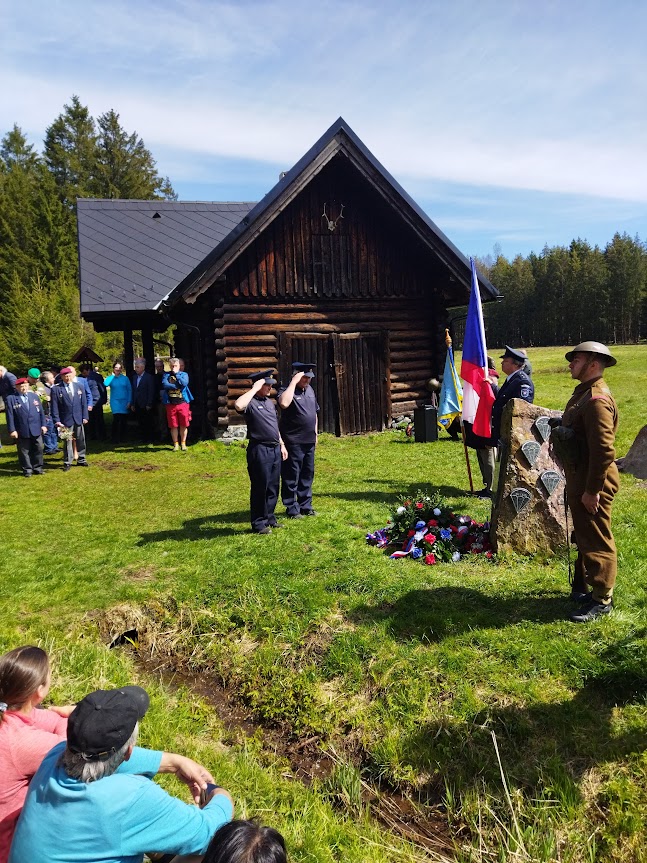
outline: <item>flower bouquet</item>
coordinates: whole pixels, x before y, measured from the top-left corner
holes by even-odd
[[[74,439],[74,432],[73,428],[62,426],[58,428],[57,433],[60,440],[65,441],[70,441]]]
[[[457,514],[450,510],[445,501],[437,494],[429,495],[419,491],[411,498],[401,498],[385,527],[366,536],[368,543],[388,550],[392,559],[409,557],[431,566],[441,561],[456,562],[466,555],[483,553],[488,559],[492,559],[493,554],[489,536],[489,522],[478,523],[469,516]]]

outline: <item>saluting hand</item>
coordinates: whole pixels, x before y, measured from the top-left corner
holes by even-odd
[[[261,378],[253,383],[252,390],[253,394],[261,390],[260,389],[265,385],[265,379]]]

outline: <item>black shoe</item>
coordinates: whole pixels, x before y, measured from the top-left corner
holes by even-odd
[[[492,491],[486,487],[481,490],[474,492],[473,495],[474,496],[481,499],[492,499]]]
[[[32,473],[30,472],[23,472],[23,476],[26,478],[28,478],[32,476]]]
[[[613,603],[603,604],[592,599],[588,604],[584,606],[578,611],[572,613],[569,615],[571,622],[582,623],[590,622],[600,617],[609,614],[613,607]]]
[[[89,467],[89,463],[87,461],[79,462],[81,461],[77,462],[77,466],[82,467]]]
[[[46,472],[43,470],[35,470],[34,473],[36,475],[42,475]]]
[[[308,509],[310,510],[301,510],[301,515],[304,516],[316,516],[317,512],[313,509]]]
[[[304,515],[300,512],[295,514],[291,514],[287,513],[287,517],[291,519],[300,519],[304,517]]]
[[[254,533],[261,535],[265,535],[270,534],[272,533],[272,529],[268,526],[265,527],[258,530],[253,530]]]
[[[44,453],[44,455],[55,455],[59,453],[61,451],[59,450],[45,450]]]
[[[66,472],[70,470],[71,469],[71,465],[69,464],[64,464],[63,467],[63,471]]]
[[[572,590],[570,595],[570,599],[575,602],[579,604],[588,603],[592,600],[592,591],[582,591]]]
[[[271,529],[275,529],[284,527],[285,526],[281,523],[277,522],[273,523],[271,523],[268,525]]]

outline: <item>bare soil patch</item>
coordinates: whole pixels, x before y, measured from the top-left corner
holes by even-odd
[[[351,733],[331,742],[307,731],[298,736],[288,724],[261,722],[231,688],[227,687],[212,669],[196,669],[196,656],[184,656],[173,648],[178,641],[177,632],[162,632],[156,622],[155,609],[120,606],[100,615],[89,615],[98,627],[102,637],[111,647],[123,647],[134,652],[138,663],[146,673],[158,676],[169,688],[188,688],[209,703],[216,712],[226,731],[225,744],[239,744],[252,737],[261,741],[262,750],[274,759],[285,761],[289,768],[281,775],[309,786],[316,780],[324,784],[333,777],[336,766],[350,764],[359,772],[361,803],[386,829],[426,850],[449,859],[453,856],[454,844],[450,836],[447,820],[436,789],[428,789],[424,795],[419,791],[413,795],[408,788],[393,787],[363,779],[371,760],[356,736]],[[310,636],[304,646],[308,656],[323,654],[332,636],[332,627],[324,629]],[[342,795],[331,794],[329,799],[340,808],[347,808]],[[142,571],[142,578],[150,577]]]

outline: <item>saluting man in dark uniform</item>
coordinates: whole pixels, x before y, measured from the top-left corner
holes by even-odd
[[[299,518],[317,515],[312,506],[312,485],[314,477],[315,452],[318,430],[318,421],[317,414],[319,407],[311,383],[314,374],[315,364],[293,362],[293,376],[288,386],[281,389],[278,394],[278,404],[282,411],[279,426],[289,457],[283,461],[281,469],[281,496],[289,518]]]
[[[573,459],[564,462],[567,494],[578,552],[571,596],[584,606],[569,616],[573,622],[589,622],[611,611],[613,590],[617,571],[617,552],[611,528],[611,510],[613,498],[619,488],[619,478],[615,460],[614,440],[618,424],[617,404],[602,376],[605,368],[617,364],[608,348],[599,342],[588,341],[578,345],[566,354],[572,378],[580,381],[565,409],[561,426],[571,430]]]
[[[287,451],[280,436],[276,405],[269,398],[272,387],[277,382],[272,376],[274,371],[269,369],[250,376],[252,387],[235,401],[235,409],[245,416],[248,431],[247,466],[251,484],[250,493],[251,527],[253,532],[260,534],[270,534],[273,527],[281,527],[274,514],[279,492],[281,461],[287,458]]]
[[[504,408],[511,399],[520,398],[532,403],[534,399],[534,385],[531,378],[522,370],[528,358],[524,351],[514,349],[506,345],[504,354],[500,356],[502,361],[501,367],[503,372],[508,377],[498,391],[492,409],[492,446],[498,446],[501,434],[501,421]]]

